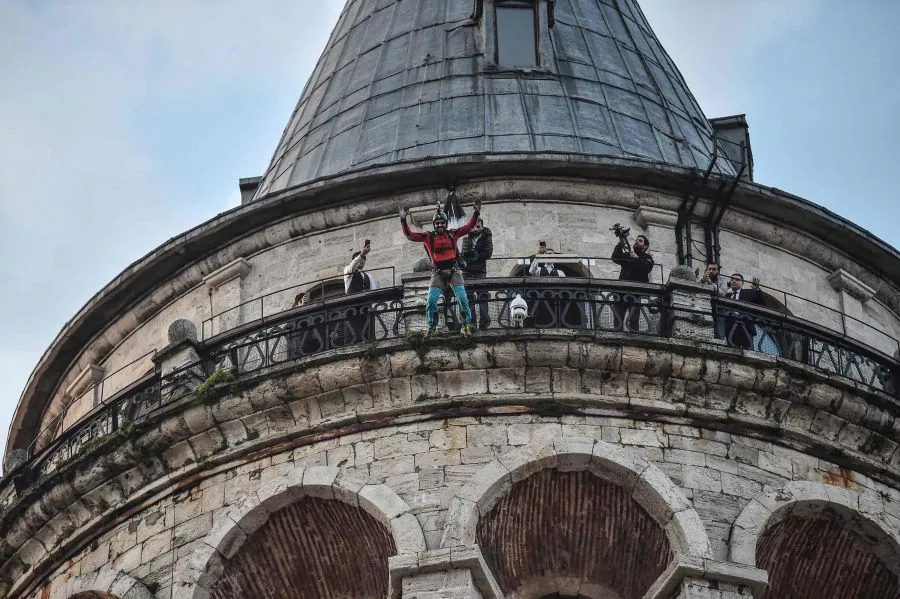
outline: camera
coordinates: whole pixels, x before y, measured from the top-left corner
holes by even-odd
[[[621,239],[627,237],[630,233],[630,228],[626,227],[622,227],[620,223],[615,223],[609,230],[614,232],[615,236]]]
[[[528,314],[528,306],[526,301],[517,293],[509,305],[510,313],[512,321],[514,327],[519,328],[523,327]]]

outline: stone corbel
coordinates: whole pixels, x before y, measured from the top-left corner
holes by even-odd
[[[212,291],[216,291],[222,285],[236,278],[244,278],[249,272],[251,267],[248,261],[243,258],[239,258],[205,276],[203,279],[204,284]]]
[[[670,228],[675,228],[678,218],[678,214],[674,211],[666,210],[648,206],[640,206],[635,213],[634,218],[636,223],[643,228],[646,229],[651,226],[658,226]]]
[[[91,387],[94,387],[102,381],[105,373],[105,369],[94,363],[88,365],[64,391],[64,397],[70,401],[80,396]]]
[[[658,578],[648,591],[644,594],[642,599],[667,599],[675,594],[685,579],[697,578],[709,581],[716,581],[748,587],[756,598],[762,597],[768,585],[768,575],[765,570],[742,564],[715,561],[710,559],[684,555],[680,555]]]
[[[468,570],[471,574],[471,583],[484,599],[503,599],[504,595],[488,566],[478,546],[474,545],[431,550],[412,554],[400,554],[389,558],[390,582],[389,598],[396,599],[401,597],[404,579],[418,578],[421,585],[427,585],[428,581],[424,578],[429,574],[462,570]]]
[[[841,291],[845,291],[862,302],[865,303],[875,295],[875,290],[851,275],[839,267],[828,276],[828,280],[834,289]]]

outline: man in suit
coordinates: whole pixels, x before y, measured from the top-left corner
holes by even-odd
[[[739,318],[739,313],[730,310],[725,319],[725,334],[727,342],[731,345],[743,349],[750,349],[756,333],[756,327],[753,323],[749,314]],[[764,305],[764,299],[759,284],[759,277],[754,277],[752,281],[752,289],[743,289],[744,278],[740,273],[735,273],[730,277],[729,290],[725,295],[726,299],[751,303],[758,305]]]

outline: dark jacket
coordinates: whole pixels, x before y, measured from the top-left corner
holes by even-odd
[[[649,274],[653,270],[654,264],[653,258],[648,251],[639,254],[637,259],[631,258],[621,245],[616,245],[612,254],[612,261],[621,266],[619,280],[638,282],[649,282]]]
[[[491,257],[493,252],[492,234],[491,229],[484,227],[477,241],[473,243],[474,232],[470,232],[462,241],[462,249],[461,253],[462,257],[465,261],[465,267],[463,271],[476,274],[486,274],[487,267],[486,262]]]

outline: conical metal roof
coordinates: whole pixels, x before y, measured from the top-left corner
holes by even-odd
[[[473,0],[348,0],[327,46],[309,80],[256,194],[258,198],[318,179],[366,167],[419,159],[498,153],[531,153],[535,158],[547,152],[641,158],[680,166],[706,168],[712,151],[713,131],[679,72],[655,36],[635,0],[540,0],[538,36],[544,60],[539,70],[505,69],[489,65],[493,31],[489,26],[493,1],[484,2],[484,15],[472,22]],[[717,168],[730,170],[730,165],[721,160]]]

